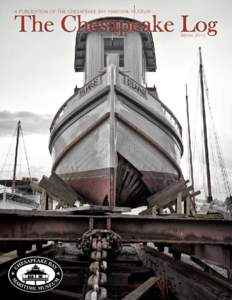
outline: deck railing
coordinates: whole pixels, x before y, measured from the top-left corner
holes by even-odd
[[[120,73],[123,77],[123,83],[130,87],[134,90],[144,98],[146,99],[148,94],[149,95],[151,96],[160,104],[162,111],[163,111],[165,116],[168,120],[174,127],[179,133],[181,137],[182,135],[182,128],[178,120],[171,110],[157,97],[155,97],[155,95],[148,91],[149,90],[137,82],[132,78],[123,72],[121,71],[119,71],[119,75]]]
[[[156,101],[160,103],[162,109],[165,114],[166,117],[173,126],[177,129],[180,134],[181,137],[182,135],[182,127],[179,122],[175,115],[174,114],[161,100],[157,98],[150,92],[148,92]]]
[[[123,83],[135,91],[141,96],[146,99],[148,95],[152,96],[160,105],[163,112],[168,121],[174,126],[181,136],[182,136],[182,128],[178,120],[171,110],[157,97],[152,93],[145,87],[140,84],[132,78],[120,70],[119,72],[123,77]],[[102,83],[102,77],[106,72],[105,70],[85,84],[82,88],[78,89],[60,108],[57,112],[54,118],[50,127],[50,131],[52,131],[54,127],[56,122],[61,118],[66,108],[70,103],[71,100],[77,95],[79,95],[78,99],[79,99],[95,88]]]

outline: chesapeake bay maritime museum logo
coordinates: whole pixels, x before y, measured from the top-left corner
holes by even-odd
[[[43,257],[35,256],[31,256],[33,257],[28,257],[17,261],[11,266],[8,273],[8,277],[12,285],[21,290],[26,292],[37,293],[45,292],[54,288],[59,285],[62,279],[63,275],[62,269],[57,263],[50,259]]]

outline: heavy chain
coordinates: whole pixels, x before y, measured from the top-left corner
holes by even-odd
[[[118,235],[111,231],[107,230],[93,230],[83,235],[81,246],[84,252],[89,254],[91,262],[89,268],[89,276],[87,282],[87,291],[85,295],[85,300],[102,300],[107,299],[107,290],[105,286],[107,283],[107,259],[110,251],[118,251],[120,248],[120,239]]]

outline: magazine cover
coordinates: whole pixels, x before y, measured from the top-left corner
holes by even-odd
[[[70,0],[44,1],[11,0],[1,3],[1,52],[0,153],[0,280],[2,291],[11,297],[35,298],[86,299],[222,299],[232,299],[231,271],[232,267],[232,200],[231,119],[232,105],[230,100],[231,72],[231,4],[229,0],[211,1],[156,0],[152,1],[94,1],[88,2]]]

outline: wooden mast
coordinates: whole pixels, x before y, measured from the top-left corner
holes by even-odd
[[[19,142],[19,138],[21,127],[21,121],[19,120],[17,124],[17,133],[16,142],[15,153],[14,166],[13,173],[12,188],[12,192],[15,192],[15,188],[16,176],[17,165],[18,151]]]
[[[190,171],[191,181],[193,189],[194,191],[194,180],[193,169],[192,152],[191,134],[190,126],[189,111],[189,109],[188,95],[187,88],[187,83],[186,86],[186,109],[187,117],[188,133],[188,140],[189,156]]]
[[[200,79],[201,91],[202,109],[203,125],[204,141],[205,159],[206,163],[206,167],[207,183],[208,191],[207,202],[211,203],[213,199],[212,197],[211,180],[210,169],[209,156],[208,145],[207,126],[206,118],[205,105],[204,89],[203,76],[203,67],[202,60],[201,47],[199,47],[200,67],[199,72],[200,70]]]

